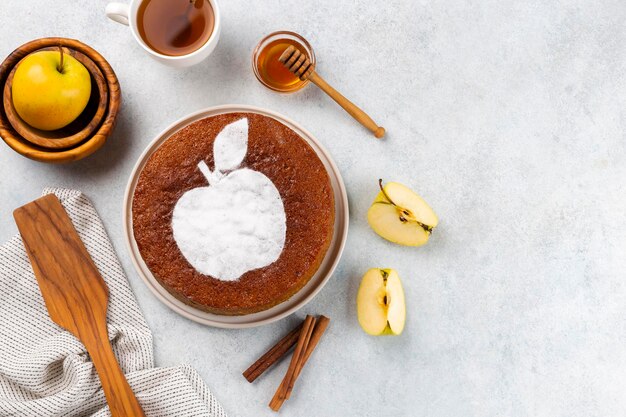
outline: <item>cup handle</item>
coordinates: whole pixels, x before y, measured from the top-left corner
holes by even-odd
[[[128,4],[122,3],[112,2],[114,3],[109,3],[106,7],[105,12],[108,18],[116,22],[123,24],[127,26],[129,25],[129,12],[130,10]]]

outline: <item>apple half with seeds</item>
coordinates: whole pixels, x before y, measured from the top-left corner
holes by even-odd
[[[404,292],[400,279],[396,271],[392,269],[371,268],[363,277],[357,295],[357,314],[359,323],[365,332],[371,335],[400,335],[404,328],[406,317],[406,310]]]
[[[438,224],[438,218],[429,205],[417,194],[407,187],[399,183],[391,182],[383,187],[382,180],[379,180],[380,191],[368,211],[368,223],[378,235],[392,242],[407,246],[420,246],[427,243],[433,230]]]

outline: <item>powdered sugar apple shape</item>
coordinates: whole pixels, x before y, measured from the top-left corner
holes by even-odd
[[[197,271],[224,281],[238,280],[247,271],[264,267],[276,261],[283,250],[286,234],[286,217],[283,203],[278,190],[269,178],[260,172],[240,167],[247,153],[248,137],[248,120],[244,118],[226,126],[216,137],[213,148],[215,165],[213,173],[203,160],[197,166],[209,182],[209,186],[192,189],[183,194],[175,206],[172,221],[173,236],[184,257]]]

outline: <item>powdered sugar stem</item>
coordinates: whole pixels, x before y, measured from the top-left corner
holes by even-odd
[[[223,175],[218,171],[211,172],[208,166],[205,161],[204,162],[203,160],[198,163],[198,167],[209,183],[210,185],[215,186],[220,179],[221,179]]]

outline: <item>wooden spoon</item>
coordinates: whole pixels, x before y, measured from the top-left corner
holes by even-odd
[[[293,46],[289,46],[279,57],[279,61],[290,71],[300,78],[302,81],[309,80],[319,87],[342,107],[354,118],[373,133],[376,138],[382,138],[385,133],[385,129],[379,126],[362,110],[329,85],[326,81],[315,72],[314,67],[306,56]]]
[[[100,378],[112,417],[146,417],[117,362],[108,338],[106,315],[108,299],[108,289],[56,195],[49,194],[13,211],[14,216],[51,319],[56,323],[70,332],[82,342],[90,355]]]
[[[187,7],[183,13],[173,18],[169,25],[168,30],[176,35],[171,38],[171,44],[177,47],[183,47],[187,45],[192,35],[192,21],[190,15],[194,8],[202,8],[202,0],[189,0]]]

